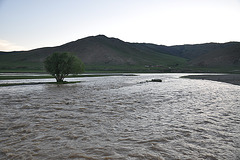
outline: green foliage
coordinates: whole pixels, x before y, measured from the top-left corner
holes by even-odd
[[[84,65],[82,61],[78,58],[72,54],[68,53],[53,53],[45,59],[44,64],[46,71],[56,78],[57,82],[63,82],[63,79],[70,74],[78,74],[84,72]]]

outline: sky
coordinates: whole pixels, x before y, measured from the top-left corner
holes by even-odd
[[[150,43],[169,46],[174,45],[191,44],[195,44],[213,42],[222,43],[232,41],[240,41],[240,0],[0,0],[0,51],[12,51],[27,50],[44,47],[57,46],[89,36],[104,35],[108,37],[115,37],[127,42]]]

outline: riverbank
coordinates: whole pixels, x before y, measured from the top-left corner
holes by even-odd
[[[53,76],[47,75],[37,75],[31,76],[33,75],[0,75],[0,80],[8,80],[23,79],[45,79],[54,78]],[[68,78],[74,78],[89,77],[95,77],[108,76],[112,76],[114,75],[106,74],[84,74],[82,75],[72,75],[65,77]]]
[[[13,74],[8,73],[2,74],[0,72],[0,87],[8,86],[25,85],[30,85],[47,84],[63,84],[74,83],[78,83],[82,81],[64,81],[64,83],[51,82],[29,82],[12,83],[12,82],[10,83],[6,81],[6,83],[3,82],[6,80],[39,80],[41,81],[41,79],[50,79],[54,80],[56,79],[52,76],[43,74],[30,74],[32,73],[25,74],[21,74],[17,73]],[[74,75],[70,75],[65,78],[76,78],[93,77],[112,76],[137,76],[134,74],[118,74],[116,73],[112,74],[108,73],[110,74],[104,73],[106,74],[88,74]]]
[[[182,78],[198,79],[206,80],[210,80],[215,81],[228,83],[236,85],[240,85],[240,74],[225,74],[221,75],[193,75],[183,76]]]

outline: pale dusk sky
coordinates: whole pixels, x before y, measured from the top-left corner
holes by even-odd
[[[102,34],[111,37],[115,37],[127,42],[142,42],[166,45],[197,44],[201,43],[216,42],[221,43],[231,41],[240,41],[240,0],[0,0],[0,51],[28,50],[38,48],[56,46],[72,41],[86,37]]]

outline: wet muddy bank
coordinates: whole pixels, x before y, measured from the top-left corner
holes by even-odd
[[[197,79],[208,80],[223,82],[232,84],[236,85],[240,85],[240,74],[225,74],[223,75],[190,75],[182,77],[183,78]]]

